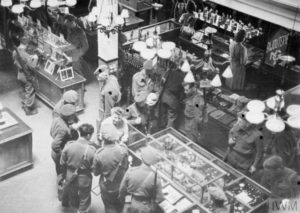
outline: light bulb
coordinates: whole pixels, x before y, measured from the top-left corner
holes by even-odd
[[[77,4],[77,0],[66,0],[66,4],[68,7],[72,7],[76,5]]]
[[[47,3],[48,6],[51,7],[58,7],[60,4],[61,3],[57,0],[49,0]]]
[[[42,6],[41,0],[32,0],[30,3],[30,7],[33,8],[38,8]]]
[[[1,6],[6,7],[8,7],[12,6],[12,0],[2,0],[1,2]]]
[[[11,9],[13,13],[18,14],[22,13],[23,11],[24,13],[24,5],[22,4],[17,4],[13,5]]]
[[[221,87],[222,85],[221,80],[219,74],[216,74],[216,75],[212,81],[211,80],[211,85],[214,87]]]

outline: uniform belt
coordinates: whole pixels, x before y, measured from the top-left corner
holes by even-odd
[[[150,202],[151,200],[151,198],[143,196],[134,196],[134,195],[131,197],[137,201],[142,202]]]
[[[80,175],[81,174],[90,174],[91,173],[90,169],[78,169],[77,173]],[[76,170],[74,167],[68,167],[68,171],[69,170],[73,172]]]

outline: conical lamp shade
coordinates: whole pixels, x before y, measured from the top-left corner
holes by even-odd
[[[222,75],[224,78],[232,78],[233,76],[232,71],[229,65],[225,70]]]
[[[1,2],[1,6],[6,7],[8,7],[12,6],[12,0],[2,0]]]
[[[185,72],[189,72],[190,70],[190,65],[187,60],[185,60],[181,68],[181,71]]]
[[[184,79],[184,83],[195,83],[195,79],[192,72],[190,70],[186,75]]]
[[[218,87],[222,86],[221,80],[219,74],[216,74],[216,75],[212,81],[211,80],[211,85],[214,87]]]

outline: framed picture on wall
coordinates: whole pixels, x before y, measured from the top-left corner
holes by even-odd
[[[74,78],[74,74],[73,69],[72,67],[68,67],[68,68],[61,69],[57,72],[59,72],[61,81],[64,81],[69,80]]]
[[[47,60],[46,65],[45,63],[44,71],[52,75],[54,71],[55,65],[51,60]]]

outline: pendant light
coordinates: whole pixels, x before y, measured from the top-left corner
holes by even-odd
[[[181,71],[186,72],[192,71],[190,69],[190,65],[188,61],[186,59],[181,67]]]
[[[58,7],[60,4],[61,3],[57,0],[48,0],[47,5],[50,7]]]
[[[1,0],[1,6],[4,7],[8,7],[12,6],[12,0]]]
[[[77,0],[66,0],[66,4],[68,7],[72,7],[76,5],[77,4]]]
[[[30,3],[30,7],[35,9],[38,8],[42,6],[41,0],[32,0]]]
[[[17,14],[23,13],[24,11],[24,5],[22,4],[16,4],[14,5],[13,5],[11,9],[12,13]]]
[[[183,82],[186,83],[195,83],[196,82],[193,74],[190,70],[186,75]]]

